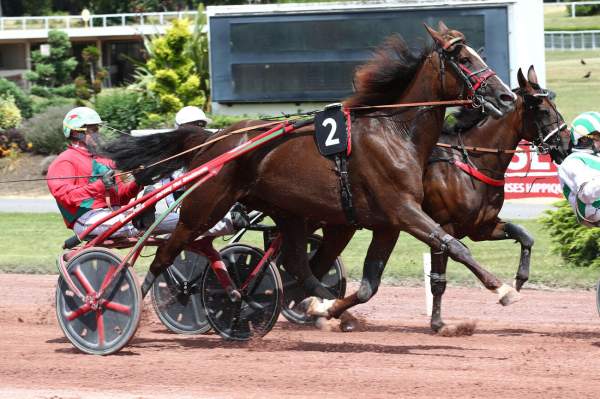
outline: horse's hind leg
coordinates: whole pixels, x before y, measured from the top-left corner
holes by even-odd
[[[330,269],[332,264],[345,248],[355,233],[356,229],[352,227],[339,225],[330,226],[328,225],[323,227],[323,241],[309,262],[312,271],[316,278],[320,280]]]
[[[378,290],[383,272],[389,258],[399,235],[399,231],[394,229],[387,230],[374,230],[372,239],[368,249],[363,268],[363,276],[358,291],[345,298],[332,301],[326,301],[319,303],[313,300],[307,311],[311,314],[338,318],[348,309],[359,304],[366,302],[375,295]]]
[[[285,269],[296,278],[301,285],[308,294],[317,296],[321,298],[334,299],[334,297],[320,282],[311,271],[308,261],[307,248],[307,240],[308,232],[306,224],[302,218],[290,217],[280,217],[274,217],[276,224],[282,235],[283,239],[281,249],[281,262]]]
[[[477,236],[471,237],[474,241],[491,240],[500,240],[513,239],[521,244],[521,250],[518,270],[515,279],[515,289],[519,291],[527,280],[528,280],[530,271],[530,264],[531,250],[534,243],[534,239],[526,229],[521,226],[500,220],[499,219],[493,230],[489,236]]]
[[[231,188],[231,181],[234,175],[225,168],[218,175],[191,194],[183,201],[177,226],[165,244],[159,247],[142,285],[142,294],[145,296],[158,276],[171,265],[178,254],[189,244],[223,218],[231,207],[241,195],[235,190]]]

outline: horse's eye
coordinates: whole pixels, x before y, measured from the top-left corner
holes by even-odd
[[[462,64],[466,64],[470,62],[469,58],[465,57],[461,57],[459,60],[460,63]]]

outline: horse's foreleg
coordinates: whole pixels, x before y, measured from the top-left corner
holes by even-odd
[[[521,250],[518,270],[515,279],[515,288],[519,292],[523,285],[529,279],[531,250],[534,243],[534,239],[526,229],[519,225],[513,224],[509,222],[499,221],[489,237],[482,239],[487,240],[498,240],[513,239],[521,244]]]
[[[312,302],[313,307],[309,307],[309,313],[338,318],[348,309],[359,304],[366,302],[376,294],[380,284],[383,271],[397,240],[399,234],[399,230],[374,230],[372,238],[363,267],[363,275],[360,286],[357,292],[345,298],[332,301],[325,301],[322,303]]]
[[[403,203],[400,214],[402,220],[411,222],[404,225],[403,229],[428,245],[435,251],[446,253],[452,259],[463,264],[482,282],[485,287],[498,295],[500,303],[505,306],[515,302],[519,299],[518,292],[479,265],[474,259],[467,247],[451,235],[447,233],[426,214],[423,212],[419,204],[407,202]]]
[[[437,332],[441,330],[445,323],[442,321],[441,310],[442,297],[446,288],[446,271],[448,256],[444,251],[436,251],[432,249],[431,252],[431,266],[430,279],[431,291],[433,296],[432,313],[430,324],[432,329]]]
[[[334,299],[334,297],[321,283],[318,278],[314,275],[309,266],[307,252],[307,241],[308,231],[304,220],[300,218],[286,217],[279,216],[274,219],[283,239],[280,254],[280,260],[287,272],[293,275],[308,294],[327,299]]]

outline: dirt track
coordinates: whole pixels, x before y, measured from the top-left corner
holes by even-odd
[[[309,397],[353,398],[374,397],[485,397],[500,398],[597,397],[600,392],[600,319],[595,310],[595,291],[546,291],[524,290],[522,301],[508,308],[495,304],[495,296],[481,289],[448,288],[445,310],[447,321],[477,320],[477,329],[472,337],[440,337],[430,334],[424,311],[423,288],[384,287],[372,302],[360,307],[358,314],[367,320],[367,331],[347,334],[299,328],[281,320],[263,340],[245,344],[228,343],[213,335],[190,337],[167,333],[147,305],[141,326],[131,344],[117,355],[98,357],[79,354],[64,337],[56,322],[53,307],[55,276],[0,275],[0,398],[80,398],[236,397],[240,398]]]

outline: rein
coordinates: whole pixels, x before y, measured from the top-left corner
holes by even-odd
[[[462,151],[464,150],[468,151],[475,152],[491,153],[500,154],[504,153],[509,154],[528,152],[538,152],[534,149],[527,150],[521,149],[513,149],[513,150],[493,148],[482,147],[470,146],[464,146],[454,145],[443,143],[438,142],[435,146],[453,149]]]

